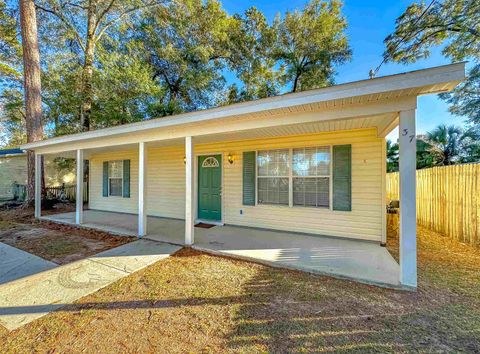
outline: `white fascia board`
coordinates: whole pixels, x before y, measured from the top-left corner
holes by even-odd
[[[266,115],[254,119],[250,116],[239,116],[207,121],[201,123],[184,125],[150,130],[146,131],[141,130],[137,132],[119,135],[113,135],[95,139],[86,139],[74,142],[70,142],[39,147],[34,150],[42,154],[55,154],[76,149],[82,149],[87,150],[105,147],[136,144],[140,141],[147,143],[157,141],[174,141],[178,139],[183,139],[187,136],[206,136],[230,132],[245,131],[280,126],[355,118],[359,118],[406,110],[415,109],[417,100],[416,96],[407,96],[394,99],[388,99],[352,105],[338,106],[316,112],[307,112],[291,114],[285,113],[274,115]]]
[[[449,84],[450,90],[465,78],[465,63],[459,63],[371,79],[348,83],[297,93],[293,93],[221,107],[181,114],[167,118],[160,118],[82,133],[68,135],[27,144],[21,146],[22,149],[34,149],[45,146],[98,138],[109,136],[182,125],[235,116],[257,113],[296,106],[335,100],[416,88],[427,87],[438,84]],[[424,93],[432,93],[428,91]]]

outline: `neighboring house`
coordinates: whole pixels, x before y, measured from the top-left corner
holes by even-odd
[[[0,201],[5,200],[10,200],[14,198],[16,189],[16,185],[25,185],[27,178],[26,151],[20,149],[4,149],[0,151]]]
[[[274,97],[88,132],[54,138],[25,145],[21,148],[33,150],[37,155],[75,157],[81,162],[87,158],[90,164],[89,185],[89,208],[98,210],[138,215],[138,236],[159,231],[147,229],[146,215],[184,220],[183,242],[188,245],[194,244],[194,223],[199,222],[240,226],[372,241],[380,244],[386,242],[386,136],[398,126],[400,130],[401,221],[400,232],[400,284],[416,288],[415,159],[415,128],[417,96],[449,91],[464,79],[464,63],[460,63]],[[81,201],[77,206],[75,222],[80,225],[84,220]],[[77,167],[77,177],[84,173],[80,162]],[[37,202],[35,215],[40,218],[40,206]]]
[[[6,149],[0,150],[0,200],[11,200],[16,196],[21,198],[18,192],[26,190],[15,186],[25,186],[27,182],[27,156],[26,151],[16,148],[13,149]],[[56,187],[65,184],[70,184],[74,183],[75,177],[71,164],[64,164],[67,166],[60,166],[55,160],[46,158],[44,163],[45,173],[45,183],[47,187]]]

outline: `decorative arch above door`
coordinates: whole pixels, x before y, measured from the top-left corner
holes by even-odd
[[[219,163],[217,159],[215,157],[211,156],[209,157],[208,157],[203,161],[202,166],[204,168],[212,168],[219,167]]]

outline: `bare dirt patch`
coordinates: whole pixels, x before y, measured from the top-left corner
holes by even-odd
[[[474,249],[457,243],[442,246],[445,239],[419,228],[419,290],[415,292],[397,291],[293,271],[272,268],[257,264],[208,255],[185,248],[169,258],[121,280],[97,292],[8,334],[0,332],[0,344],[4,352],[165,352],[170,353],[227,352],[256,353],[383,352],[480,352],[480,254]]]
[[[61,225],[44,221],[39,222],[32,217],[33,211],[29,208],[18,208],[0,211],[0,242],[7,244],[59,264],[69,263],[121,245],[136,240],[132,237],[116,236],[99,231],[76,228],[68,225]]]

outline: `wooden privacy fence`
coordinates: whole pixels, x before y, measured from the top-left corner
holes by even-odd
[[[480,248],[480,164],[464,164],[458,165],[446,166],[417,170],[416,175],[417,196],[416,203],[418,224],[449,237]],[[397,172],[387,174],[387,199],[392,200],[399,200],[399,176]]]
[[[56,187],[47,187],[45,188],[47,195],[55,198],[61,200],[75,201],[76,197],[76,185],[63,185]],[[84,181],[83,192],[83,201],[88,203],[88,183]]]

